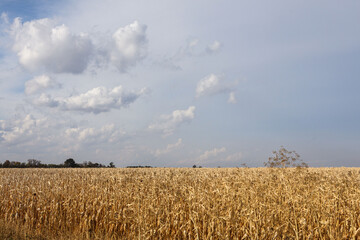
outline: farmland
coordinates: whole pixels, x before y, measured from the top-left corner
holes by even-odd
[[[0,238],[19,239],[352,239],[360,239],[360,168],[306,168],[302,169],[242,168],[193,169],[187,168],[116,169],[0,169]]]

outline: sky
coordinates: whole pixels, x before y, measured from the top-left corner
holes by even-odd
[[[118,167],[133,165],[147,165],[159,167],[190,167],[196,165],[206,167],[237,167],[244,163],[250,167],[261,167],[273,153],[282,146],[299,154],[302,160],[312,167],[360,167],[360,1],[311,1],[240,1],[200,0],[196,1],[96,0],[1,0],[0,8],[0,162],[7,160],[24,162],[33,158],[45,163],[62,163],[69,157],[78,162],[90,161],[106,164],[113,162]]]

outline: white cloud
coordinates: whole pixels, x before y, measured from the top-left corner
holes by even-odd
[[[60,152],[64,150],[66,151],[78,151],[81,149],[85,149],[90,145],[95,145],[99,146],[103,143],[108,144],[115,144],[121,140],[126,134],[125,132],[117,128],[114,124],[110,124],[98,127],[68,127],[75,124],[68,120],[70,119],[60,119],[45,117],[37,118],[30,114],[23,117],[16,116],[14,119],[0,120],[0,145],[19,150],[19,146],[26,146],[23,151],[31,151],[35,153],[54,151]]]
[[[9,18],[7,14],[8,13],[2,12],[0,18],[5,24],[9,24]]]
[[[230,92],[229,94],[228,103],[232,103],[233,104],[237,103],[235,96],[235,93],[234,92]]]
[[[211,54],[216,52],[220,50],[222,45],[221,44],[220,42],[216,41],[213,42],[213,43],[207,46],[206,51],[207,53]]]
[[[118,109],[127,106],[132,103],[146,92],[146,89],[143,89],[137,92],[127,92],[123,90],[122,86],[118,86],[112,89],[108,89],[104,87],[98,87],[88,91],[88,92],[79,95],[73,96],[66,98],[53,98],[49,95],[43,94],[37,99],[33,103],[40,106],[56,107],[64,111],[75,111],[92,113],[97,114],[103,112],[107,112],[113,109]]]
[[[195,106],[190,106],[188,109],[184,110],[176,110],[171,113],[173,114],[165,115],[161,116],[161,119],[157,122],[153,124],[151,124],[148,128],[151,130],[159,130],[163,132],[164,136],[167,136],[173,134],[174,130],[180,125],[185,122],[190,122],[195,116],[194,112],[195,110]]]
[[[121,72],[125,72],[129,66],[133,66],[147,55],[147,41],[146,32],[147,26],[140,24],[136,21],[135,22],[122,28],[119,28],[113,35],[114,47],[110,54],[111,61]]]
[[[11,35],[13,36],[14,40],[13,50],[17,53],[20,64],[29,70],[33,71],[40,70],[45,70],[56,73],[72,73],[77,74],[82,72],[86,69],[93,51],[93,46],[91,40],[84,34],[72,34],[67,26],[63,25],[56,25],[54,21],[47,18],[30,21],[22,23],[21,18],[16,18],[11,27]]]
[[[30,95],[41,91],[47,89],[55,88],[59,88],[62,86],[50,77],[46,75],[41,75],[36,77],[35,77],[25,83],[25,93],[28,95]]]
[[[219,93],[228,92],[230,89],[230,87],[225,85],[222,81],[221,76],[213,74],[210,74],[210,75],[204,78],[198,82],[196,90],[196,96],[199,97],[207,95],[214,95]]]
[[[33,101],[34,104],[39,106],[54,107],[58,107],[59,105],[59,101],[54,99],[48,94],[42,93],[38,98]]]
[[[180,137],[177,142],[173,144],[168,144],[166,148],[164,149],[158,149],[156,150],[154,155],[157,156],[163,155],[173,151],[180,148],[182,146],[183,146],[182,140]]]
[[[221,153],[222,153],[226,152],[226,148],[224,147],[220,148],[216,148],[206,151],[201,155],[198,157],[198,161],[203,161],[213,157],[215,157]]]
[[[217,92],[218,91],[217,88],[219,85],[219,78],[217,75],[213,74],[212,74],[208,76],[199,81],[197,85],[196,92],[197,97],[198,97],[209,94],[213,94]]]
[[[199,40],[198,39],[194,39],[190,41],[188,45],[188,47],[190,47],[191,48],[196,46],[197,44],[198,46]]]
[[[223,93],[229,93],[229,97],[228,102],[231,103],[236,103],[235,94],[235,89],[236,83],[229,84],[224,81],[221,76],[213,74],[210,74],[210,75],[200,80],[197,85],[196,90],[196,97],[209,96],[210,96]]]
[[[113,143],[118,141],[121,137],[125,135],[125,132],[122,131],[116,128],[114,124],[110,124],[104,126],[99,129],[93,128],[70,128],[65,130],[65,135],[68,140],[77,143],[86,143],[88,144],[106,142]]]
[[[38,119],[34,118],[31,114],[27,114],[23,119],[18,119],[10,121],[10,120],[4,121],[6,120],[0,120],[0,140],[4,142],[4,143],[8,145],[17,144],[23,143],[29,141],[33,141],[37,139],[41,128],[48,128],[48,123],[46,118]]]

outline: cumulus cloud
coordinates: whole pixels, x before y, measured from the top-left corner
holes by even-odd
[[[222,45],[221,44],[220,42],[216,41],[213,42],[213,43],[207,46],[206,51],[207,53],[211,54],[216,52],[220,50]]]
[[[45,70],[56,73],[70,73],[77,74],[82,72],[86,69],[93,51],[93,44],[86,34],[73,34],[66,25],[56,25],[54,21],[47,18],[30,21],[22,23],[21,18],[16,18],[11,27],[11,35],[13,36],[14,40],[13,50],[17,53],[20,64],[29,70],[33,71],[38,70]]]
[[[86,143],[88,144],[97,143],[107,142],[112,143],[117,142],[121,137],[125,135],[125,132],[122,131],[116,128],[114,124],[110,124],[104,126],[99,129],[93,128],[70,128],[65,130],[65,135],[68,140],[77,143]]]
[[[172,114],[161,116],[160,120],[157,122],[148,126],[149,130],[158,130],[163,132],[164,136],[167,136],[173,134],[173,133],[177,127],[186,122],[190,122],[195,116],[194,111],[195,113],[195,106],[190,106],[188,109],[184,110],[176,110],[171,113]]]
[[[196,96],[199,97],[207,95],[214,95],[219,93],[228,92],[232,89],[230,87],[225,85],[222,81],[222,77],[218,75],[212,74],[209,75],[199,81],[197,85],[196,92]]]
[[[137,92],[128,92],[124,91],[122,86],[118,86],[112,89],[108,89],[105,87],[98,87],[88,91],[88,92],[79,95],[73,96],[66,98],[53,98],[49,95],[43,94],[37,99],[33,103],[40,106],[45,106],[59,109],[65,111],[75,111],[92,113],[97,114],[110,111],[112,109],[118,109],[124,107],[126,107],[132,103],[145,93],[147,89],[143,89]]]
[[[236,103],[235,92],[235,83],[230,84],[225,82],[220,75],[210,74],[211,75],[207,76],[199,81],[196,88],[196,97],[209,96],[210,96],[223,93],[229,93],[229,97],[228,102],[231,103]]]
[[[2,146],[12,147],[25,146],[29,147],[28,149],[34,148],[34,151],[39,152],[39,147],[43,146],[52,147],[58,151],[62,149],[69,150],[78,150],[82,147],[96,144],[109,143],[115,143],[121,140],[126,134],[125,132],[118,128],[113,124],[110,124],[99,127],[67,127],[75,124],[67,119],[52,119],[48,117],[41,117],[37,118],[30,114],[23,117],[16,116],[14,119],[0,120],[0,142]],[[47,150],[44,149],[40,151],[47,151]]]
[[[182,140],[180,137],[177,142],[173,144],[168,144],[166,148],[164,149],[158,149],[156,150],[154,155],[156,156],[160,156],[168,153],[180,148],[182,146],[183,146]]]
[[[47,89],[55,88],[59,88],[62,86],[50,77],[46,75],[41,75],[36,77],[35,77],[25,83],[25,92],[27,95],[31,95]]]
[[[0,140],[8,145],[18,144],[29,141],[34,141],[38,136],[41,128],[48,128],[48,123],[46,118],[36,119],[30,114],[21,119],[11,120],[0,120]]]
[[[114,47],[110,54],[111,62],[122,72],[126,72],[129,66],[133,66],[147,55],[147,41],[146,32],[147,26],[140,24],[136,21],[131,24],[124,27],[118,29],[113,35],[113,39]]]
[[[226,152],[226,148],[224,147],[220,148],[216,148],[206,151],[201,155],[198,157],[198,161],[203,161],[213,157],[215,157],[221,153],[222,153]]]
[[[219,91],[218,89],[219,83],[219,76],[215,75],[216,74],[212,74],[208,76],[199,81],[197,85],[196,92],[196,96],[199,97],[205,95],[213,94]]]

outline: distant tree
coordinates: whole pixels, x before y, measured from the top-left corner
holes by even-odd
[[[136,166],[126,166],[126,168],[154,168],[151,166],[145,166],[140,165]]]
[[[94,167],[94,164],[90,161],[88,162],[87,163],[86,167],[90,167],[90,168]]]
[[[246,163],[243,163],[240,165],[244,168],[248,168],[248,167]]]
[[[17,161],[13,162],[11,162],[11,167],[17,168],[21,168],[21,163]]]
[[[115,168],[115,166],[113,162],[110,162],[109,167],[111,168]]]
[[[29,167],[41,167],[42,163],[41,165],[41,161],[34,159],[28,159],[27,162],[28,160],[27,165]]]
[[[4,169],[5,168],[9,168],[11,164],[9,160],[6,160],[3,164]]]
[[[193,164],[193,168],[196,168],[198,166],[194,165]]]
[[[73,160],[75,159],[70,158],[68,159],[64,162],[64,166],[67,167],[73,168],[78,166],[77,165],[75,161]]]
[[[47,166],[45,167],[50,168],[60,168],[61,166],[62,165],[54,164],[47,164]]]
[[[277,151],[273,151],[273,156],[269,157],[268,162],[265,162],[264,165],[266,167],[289,168],[287,167],[308,167],[308,165],[300,159],[300,155],[294,151],[290,151],[281,146],[279,150]]]

